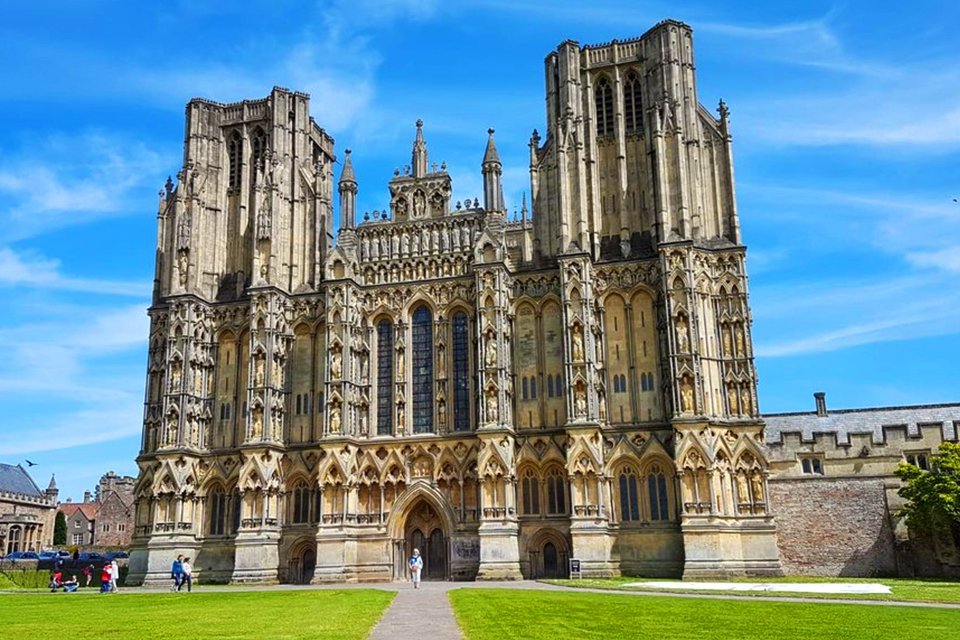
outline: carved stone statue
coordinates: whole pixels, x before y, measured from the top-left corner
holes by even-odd
[[[424,193],[418,190],[414,195],[414,216],[418,218],[422,217],[425,212],[425,207],[426,203]]]
[[[681,387],[681,411],[684,413],[689,413],[693,412],[694,397],[693,386],[689,378],[684,378]]]
[[[438,346],[438,355],[439,371],[441,375],[444,375],[446,371],[446,366],[445,345],[441,342]]]
[[[738,496],[738,503],[750,503],[750,497],[747,477],[745,472],[736,473],[736,477]]]
[[[731,384],[727,386],[727,391],[728,407],[731,414],[739,414],[738,400],[738,396],[737,391],[734,385]]]
[[[329,430],[331,434],[339,434],[341,429],[341,411],[338,404],[333,404],[330,413],[330,428]]]
[[[252,439],[258,440],[262,437],[263,429],[263,411],[262,407],[255,407],[253,411],[251,433]]]
[[[485,366],[492,367],[497,364],[497,346],[495,337],[491,334],[489,334],[487,340],[487,344],[485,352]]]
[[[174,414],[168,415],[167,430],[167,435],[166,444],[169,446],[173,446],[177,444],[178,438],[178,416]]]
[[[583,361],[584,351],[582,331],[582,327],[579,325],[575,325],[572,338],[572,355],[575,362]]]
[[[578,417],[582,417],[586,416],[587,410],[587,400],[585,391],[580,387],[578,387],[575,393],[574,400],[574,405],[575,415]]]
[[[485,409],[487,422],[496,422],[498,419],[498,406],[497,393],[495,388],[491,387],[488,390],[485,402]]]
[[[746,415],[752,415],[752,402],[750,393],[749,388],[745,387],[741,389],[741,412]]]
[[[397,403],[397,421],[396,432],[399,434],[403,434],[405,427],[405,407],[403,401],[398,398]]]
[[[203,377],[202,371],[199,367],[195,367],[193,376],[194,384],[194,395],[199,396],[203,395]]]
[[[186,251],[181,251],[178,256],[178,278],[180,286],[186,287],[188,276],[189,257]]]
[[[179,360],[174,360],[171,366],[171,391],[175,392],[179,391],[182,373],[182,366]]]
[[[753,502],[756,503],[760,503],[765,501],[764,497],[763,484],[761,475],[758,471],[751,475],[751,483]]]
[[[331,356],[331,376],[333,380],[339,380],[342,375],[342,364],[340,350],[334,350]]]
[[[722,333],[723,349],[723,355],[728,356],[732,355],[732,343],[730,330],[729,326],[724,326]]]
[[[738,325],[736,329],[736,341],[737,355],[741,357],[745,356],[744,341],[744,337],[743,328]]]
[[[255,357],[255,371],[254,380],[255,386],[261,386],[264,384],[265,376],[265,366],[263,354],[257,354]]]
[[[598,397],[598,406],[599,418],[601,422],[605,422],[607,417],[606,411],[606,407],[605,396],[601,393]]]
[[[678,351],[681,353],[685,353],[689,352],[689,337],[688,326],[684,316],[679,316],[675,324]]]
[[[404,351],[402,347],[398,347],[397,352],[397,379],[402,380],[404,376]]]

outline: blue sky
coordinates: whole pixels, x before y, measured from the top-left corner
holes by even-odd
[[[517,206],[527,184],[527,141],[532,128],[543,129],[543,57],[565,38],[591,43],[636,36],[667,16],[694,27],[700,100],[712,109],[722,96],[731,107],[739,207],[748,256],[762,411],[811,410],[813,390],[824,390],[832,408],[959,401],[956,368],[960,355],[960,204],[960,45],[956,36],[960,5],[949,2],[688,2],[480,0],[465,3],[424,0],[217,3],[198,0],[150,3],[77,1],[4,3],[0,11],[0,59],[5,61],[0,96],[0,279],[0,460],[15,463],[29,457],[38,484],[55,472],[64,495],[77,499],[106,470],[135,474],[141,420],[157,191],[181,161],[184,105],[192,95],[223,101],[264,97],[275,84],[311,93],[313,116],[336,138],[338,154],[351,147],[360,186],[358,211],[386,208],[392,168],[408,162],[415,120],[423,117],[431,160],[446,160],[454,177],[455,199],[481,196],[479,167],[489,126],[496,127],[509,207]]]

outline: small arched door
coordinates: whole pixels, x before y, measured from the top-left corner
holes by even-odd
[[[316,550],[312,547],[307,547],[304,551],[302,555],[300,564],[301,568],[301,573],[299,583],[302,584],[310,584],[314,576],[316,565]]]
[[[558,569],[558,556],[556,546],[551,542],[547,542],[543,548],[543,567],[545,577],[557,577]]]

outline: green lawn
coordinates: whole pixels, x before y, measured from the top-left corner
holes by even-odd
[[[960,604],[960,581],[901,579],[791,577],[789,578],[770,578],[742,579],[738,581],[759,582],[801,582],[805,583],[823,582],[878,583],[891,587],[892,594],[863,594],[863,595],[791,593],[787,592],[728,592],[732,595],[772,597],[798,595],[804,597],[827,599],[846,599],[952,603]],[[559,580],[545,580],[544,582],[566,586],[608,589],[633,590],[652,592],[670,592],[663,589],[636,587],[624,587],[624,583],[655,581],[661,580],[654,578],[621,577],[609,579]],[[717,591],[706,591],[701,593],[725,594]],[[682,590],[681,593],[699,593],[696,591]]]
[[[224,639],[303,639],[312,638],[360,640],[366,637],[396,594],[384,591],[352,589],[342,591],[322,590],[215,593],[173,593],[169,592],[103,595],[93,593],[13,594],[0,596],[0,626],[2,637],[19,640],[49,640],[92,635],[126,640],[215,638]]]
[[[763,640],[808,639],[875,640],[913,638],[933,638],[947,640],[960,638],[960,611],[918,607],[815,603],[803,603],[635,596],[619,594],[573,593],[503,589],[460,589],[449,592],[455,613],[467,640],[501,640],[513,638],[557,640],[606,640],[634,638],[674,640],[692,638],[699,640]]]

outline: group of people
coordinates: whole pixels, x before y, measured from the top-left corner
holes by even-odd
[[[173,563],[171,569],[171,575],[173,582],[172,591],[181,591],[185,584],[188,592],[192,591],[192,566],[190,557],[184,557],[181,553]]]
[[[104,564],[101,570],[100,585],[100,593],[118,593],[117,581],[120,573],[118,564],[116,560]],[[71,575],[67,580],[63,580],[63,572],[58,563],[57,568],[51,573],[49,587],[52,593],[61,590],[67,593],[75,592],[81,585],[76,575]],[[92,564],[82,570],[86,581],[90,581],[94,568]]]

